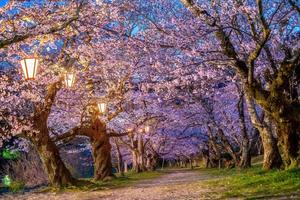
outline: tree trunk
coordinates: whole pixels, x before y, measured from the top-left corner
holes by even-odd
[[[239,117],[240,118],[239,121],[241,128],[242,134],[242,138],[241,155],[239,165],[240,168],[247,168],[251,167],[251,157],[250,150],[251,148],[246,126],[244,111],[244,95],[241,95],[238,105]]]
[[[287,123],[281,122],[279,122],[277,126],[277,133],[279,140],[279,144],[281,148],[283,160],[286,169],[287,168],[292,168],[299,167],[300,165],[300,138],[299,133],[300,133],[298,124],[291,122]]]
[[[139,134],[138,137],[138,146],[137,144],[138,150],[138,158],[137,160],[138,162],[139,167],[140,165],[141,171],[146,171],[146,169],[144,157],[144,143],[143,138],[141,134]]]
[[[251,167],[251,160],[250,147],[249,140],[247,141],[244,140],[242,146],[242,150],[241,159],[239,165],[239,167],[245,169],[243,168],[247,168]]]
[[[147,155],[146,160],[146,165],[147,171],[152,171],[152,170],[151,161],[152,163],[151,159],[151,155]]]
[[[229,153],[233,160],[236,166],[237,165],[239,164],[239,158],[235,152],[233,148],[233,147],[228,140],[228,139],[221,128],[218,127],[216,122],[213,119],[212,121],[213,125],[217,132],[218,138],[219,139],[221,140],[221,143],[225,150]],[[221,159],[221,155],[220,152],[218,153],[217,143],[216,141],[217,139],[213,136],[212,132],[212,128],[208,125],[207,127],[210,140],[212,142],[212,146],[214,150],[217,154],[217,159]]]
[[[280,168],[282,164],[282,161],[277,144],[277,140],[276,139],[273,135],[270,128],[267,123],[263,120],[260,120],[258,117],[253,100],[251,98],[247,93],[245,93],[247,105],[249,112],[250,118],[253,124],[253,125],[259,132],[262,140],[264,151],[263,168],[267,170],[275,168]]]
[[[99,180],[108,180],[113,178],[114,176],[112,172],[111,153],[111,146],[109,137],[106,132],[106,123],[101,121],[97,116],[94,116],[94,117],[91,121],[90,125],[86,127],[82,127],[77,130],[78,134],[84,135],[90,138],[91,142],[92,150],[92,154],[94,163],[94,180],[98,181]]]
[[[189,159],[190,169],[193,169],[194,168],[193,165],[192,159]]]
[[[128,165],[126,161],[124,163],[124,172],[127,173],[128,171]]]
[[[71,176],[71,174],[61,159],[57,146],[54,143],[50,138],[47,132],[41,133],[43,132],[41,132],[37,134],[35,138],[31,140],[39,155],[42,161],[48,177],[49,184],[54,187],[60,187],[68,185],[72,185],[75,183],[75,179]]]
[[[260,133],[262,140],[264,152],[263,167],[263,168],[267,170],[275,168],[280,168],[282,164],[282,161],[277,144],[277,140],[274,137],[270,131],[267,127],[262,127],[260,131]]]
[[[36,115],[33,121],[35,121],[34,128],[40,131],[37,133],[33,133],[27,137],[32,143],[37,151],[43,163],[46,172],[48,176],[49,185],[55,187],[60,187],[68,185],[73,185],[76,181],[71,175],[70,171],[66,167],[60,156],[59,151],[57,147],[50,137],[47,124],[48,113],[41,113],[38,115]]]
[[[135,172],[138,173],[142,171],[143,171],[143,170],[140,163],[140,157],[138,148],[139,144],[138,145],[139,141],[138,140],[134,140],[134,139],[132,136],[130,139],[131,143],[132,151],[131,149],[132,157],[132,167]]]
[[[114,176],[112,172],[111,153],[111,146],[109,141],[109,137],[105,134],[101,134],[96,138],[92,138],[91,140],[92,146],[92,150],[94,162],[94,180],[109,180],[113,178]]]
[[[123,159],[119,146],[117,141],[115,141],[117,152],[118,169],[118,170],[121,175],[124,175],[124,166]]]
[[[140,158],[138,151],[136,150],[132,150],[132,162],[133,168],[136,173],[142,172],[143,171],[140,163],[139,156]]]
[[[146,162],[146,167],[148,171],[155,171],[158,163],[158,154],[157,156],[156,152],[152,153],[150,153],[147,155]]]

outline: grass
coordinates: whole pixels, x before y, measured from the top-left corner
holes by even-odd
[[[94,181],[90,179],[83,179],[79,180],[76,186],[69,186],[62,188],[45,188],[39,192],[63,192],[84,191],[94,191],[106,189],[118,188],[122,187],[131,186],[142,180],[147,180],[156,178],[162,175],[164,173],[162,172],[155,171],[153,172],[144,172],[140,173],[130,172],[127,173],[123,176],[117,175],[116,178],[108,181]]]
[[[211,188],[222,188],[222,198],[231,198],[236,197],[248,199],[255,199],[277,197],[292,196],[292,195],[296,196],[300,199],[300,168],[296,169],[284,170],[276,170],[266,171],[262,170],[261,165],[257,165],[251,168],[243,170],[235,169],[205,169],[204,171],[213,176],[218,178],[204,182]]]

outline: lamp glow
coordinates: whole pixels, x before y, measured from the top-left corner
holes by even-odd
[[[100,102],[102,103],[98,103],[98,109],[101,114],[104,114],[106,111],[107,107],[106,103]]]
[[[75,73],[71,72],[68,72],[66,73],[64,79],[65,77],[65,86],[69,88],[70,88],[74,85],[75,81]]]
[[[145,133],[149,133],[150,129],[150,127],[149,126],[145,126],[145,130],[144,128],[145,132]]]
[[[138,131],[139,133],[143,133],[144,131],[143,127],[142,129],[141,127]]]
[[[25,77],[25,80],[34,80],[36,76],[39,62],[38,63],[38,59],[33,57],[34,58],[25,58],[21,60],[21,67]]]

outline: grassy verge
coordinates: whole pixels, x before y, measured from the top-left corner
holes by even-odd
[[[117,175],[116,178],[108,181],[94,181],[90,179],[85,179],[79,180],[76,186],[70,186],[62,188],[56,189],[58,188],[46,188],[40,191],[41,192],[63,192],[84,191],[94,191],[106,189],[117,188],[122,187],[131,186],[139,182],[139,181],[153,179],[158,177],[162,175],[164,173],[162,172],[155,171],[153,172],[144,172],[140,173],[130,172],[127,173],[123,176]]]
[[[222,188],[222,198],[231,198],[236,197],[248,199],[273,198],[271,197],[289,197],[293,198],[297,197],[300,198],[300,168],[296,169],[286,170],[277,170],[265,171],[260,168],[262,167],[258,165],[248,169],[244,170],[234,169],[205,169],[204,171],[213,176],[218,178],[211,180],[205,182],[211,188]]]

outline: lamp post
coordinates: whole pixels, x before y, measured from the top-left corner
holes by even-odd
[[[38,58],[36,57],[32,57],[28,58],[25,58],[21,60],[21,67],[25,77],[25,80],[34,80],[36,76],[39,62],[38,63]]]
[[[66,74],[65,72],[64,78],[65,86],[68,88],[70,88],[74,85],[75,81],[75,73],[73,72],[67,72]]]

